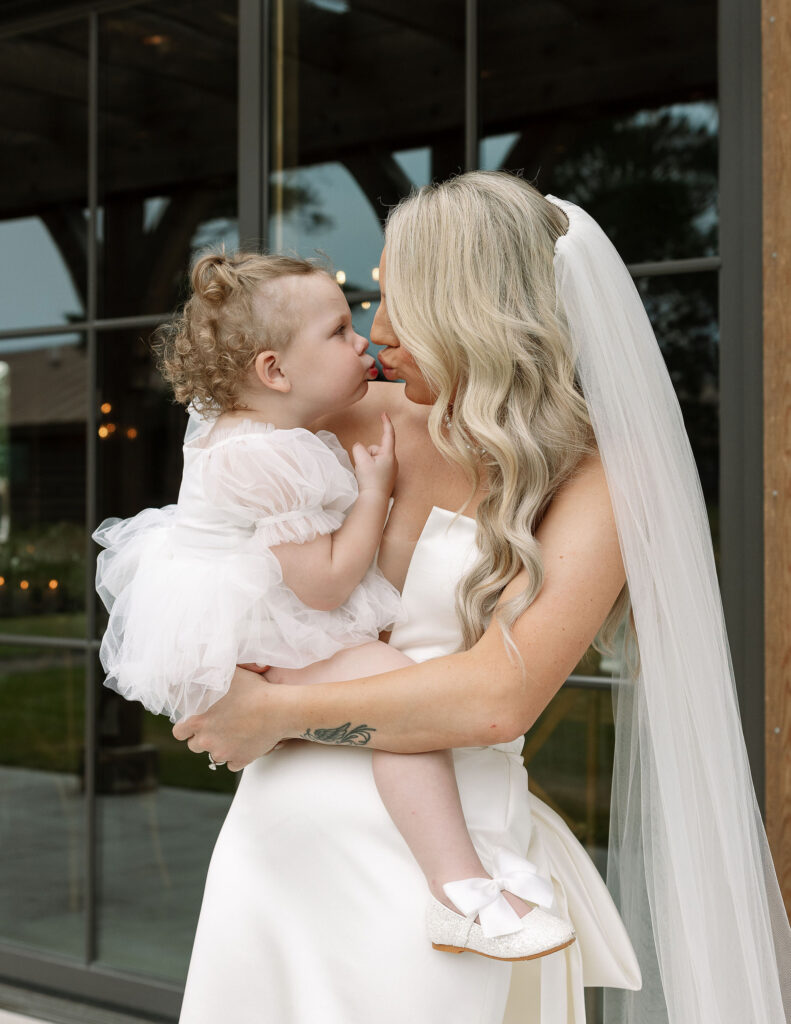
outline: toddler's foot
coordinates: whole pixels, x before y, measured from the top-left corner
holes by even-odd
[[[467,950],[497,959],[520,960],[543,956],[563,948],[575,940],[575,933],[570,923],[542,909],[554,906],[554,891],[551,879],[541,876],[535,864],[506,850],[498,850],[495,856],[495,879],[482,874],[445,883],[433,894],[428,911],[428,930],[434,949],[458,953]]]
[[[503,891],[502,894],[507,903],[513,908],[520,918],[525,916],[536,908],[536,904],[530,903],[507,891]],[[446,907],[454,912],[463,916],[451,899],[445,894],[444,889],[440,886],[431,886],[430,890],[435,899]],[[480,923],[478,916],[475,916],[475,923]]]

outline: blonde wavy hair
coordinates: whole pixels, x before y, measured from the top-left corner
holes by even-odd
[[[185,405],[192,403],[202,413],[218,414],[240,407],[240,389],[258,353],[269,349],[280,351],[289,343],[300,320],[285,292],[274,283],[286,277],[326,273],[324,268],[311,261],[285,256],[240,251],[235,253],[209,252],[199,256],[193,264],[190,275],[191,295],[179,313],[155,332],[153,344],[161,374],[172,387],[176,401]]]
[[[470,500],[481,484],[481,457],[485,464],[487,493],[477,509],[479,558],[459,586],[456,602],[466,650],[483,634],[506,585],[525,567],[530,582],[522,593],[500,606],[496,615],[510,649],[518,656],[509,629],[542,589],[544,574],[540,548],[534,533],[555,492],[573,473],[581,458],[597,451],[594,432],[575,371],[568,328],[556,302],[553,261],[555,242],[567,229],[566,215],[525,180],[503,172],[471,172],[419,189],[391,210],[386,227],[388,312],[396,335],[413,357],[436,401],[429,415],[429,432],[438,450],[464,471],[470,483]],[[616,634],[632,631],[628,589],[625,585],[593,642],[597,651],[617,655]]]

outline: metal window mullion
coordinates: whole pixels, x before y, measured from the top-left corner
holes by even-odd
[[[15,634],[0,633],[0,645],[4,646],[30,648],[45,648],[65,651],[72,650],[86,651],[87,650],[98,651],[100,645],[98,640],[81,637],[54,637],[43,635]]]
[[[765,813],[764,710],[765,690],[763,407],[762,142],[761,100],[762,96],[761,0],[718,0],[719,157],[720,250],[722,255],[719,296],[720,342],[720,413],[719,424],[720,484],[721,590],[743,730],[759,808]]]
[[[238,215],[240,246],[267,245],[269,210],[269,110],[270,26],[271,12],[269,0],[239,0],[238,75]]]
[[[85,642],[85,690],[84,755],[83,759],[85,810],[85,886],[84,954],[86,965],[97,959],[96,938],[97,933],[96,906],[98,852],[95,783],[96,745],[95,653],[93,646],[96,629],[96,607],[94,593],[93,548],[91,536],[97,513],[97,417],[96,404],[97,382],[97,327],[91,326],[86,333],[86,370],[87,402],[86,425],[86,487],[85,496],[86,534],[85,539],[86,561],[85,584],[86,627]],[[96,321],[98,292],[98,113],[99,63],[98,14],[94,11],[88,17],[88,175],[87,266],[87,312],[89,321]]]
[[[123,9],[139,4],[140,0],[86,0],[75,5],[61,5],[63,9],[14,20],[0,27],[0,40],[20,35],[43,31],[65,24],[74,22],[95,12],[109,12]]]
[[[478,85],[478,7],[477,0],[465,0],[465,110],[464,133],[464,163],[465,171],[479,169],[479,108]]]
[[[156,326],[170,319],[172,313],[161,313],[126,317],[108,318],[88,318],[82,321],[55,325],[44,325],[35,327],[15,328],[6,328],[0,331],[0,340],[14,340],[22,338],[81,333],[91,330],[98,331],[129,328]]]

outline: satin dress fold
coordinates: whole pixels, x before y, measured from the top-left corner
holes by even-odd
[[[433,950],[424,930],[427,885],[407,846],[384,809],[373,781],[370,749],[295,743],[245,768],[211,859],[179,1024],[214,1024],[222,1018],[237,1024],[509,1024],[585,1024],[584,985],[640,988],[640,973],[635,954],[607,888],[592,861],[560,817],[528,791],[520,739],[511,743],[455,750],[454,759],[465,819],[486,869],[499,847],[529,858],[554,885],[557,912],[573,921],[578,940],[561,952],[514,966],[471,954],[454,955]],[[449,653],[459,647],[460,633],[455,613],[455,587],[475,556],[475,521],[434,507],[415,548],[402,594],[407,621],[394,629],[390,642],[418,662]]]

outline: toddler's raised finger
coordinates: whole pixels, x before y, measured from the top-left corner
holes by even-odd
[[[380,447],[384,448],[388,450],[392,450],[394,446],[395,437],[393,425],[387,413],[383,412],[382,417],[383,428],[380,443]]]

